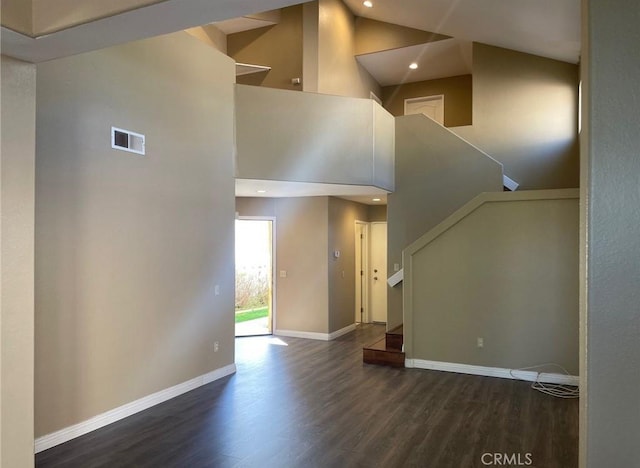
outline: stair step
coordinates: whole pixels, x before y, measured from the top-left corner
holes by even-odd
[[[382,365],[394,367],[404,367],[405,363],[405,353],[397,349],[389,349],[386,344],[386,337],[374,343],[363,348],[363,363]]]
[[[403,346],[403,324],[385,333],[386,343],[386,348],[401,351]]]

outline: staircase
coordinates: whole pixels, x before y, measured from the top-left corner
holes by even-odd
[[[401,325],[385,333],[385,337],[374,343],[363,348],[363,363],[372,364],[403,368],[405,367],[405,354],[402,350],[403,344],[403,326]]]

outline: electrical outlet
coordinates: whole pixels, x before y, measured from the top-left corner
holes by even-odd
[[[215,341],[213,346],[214,352],[218,352],[219,350],[219,342],[217,341]]]
[[[484,339],[482,337],[478,337],[477,340],[477,347],[479,348],[483,348],[484,346]]]
[[[219,285],[215,285],[214,288],[214,293],[216,296],[220,295],[220,287]]]
[[[394,263],[393,268],[394,272],[398,272],[400,269],[400,265],[398,263]]]

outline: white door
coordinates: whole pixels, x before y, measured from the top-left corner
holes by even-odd
[[[370,302],[371,320],[374,322],[386,323],[387,319],[387,222],[372,222],[370,232],[370,260],[369,264],[370,278]]]
[[[442,125],[444,125],[444,95],[438,95],[436,96],[431,96],[407,99],[405,101],[405,115],[419,114],[423,114],[431,118]]]
[[[367,265],[368,261],[368,244],[369,240],[368,235],[368,222],[356,221],[355,228],[355,283],[356,287],[355,320],[356,323],[365,323],[369,322],[368,312],[368,269]]]

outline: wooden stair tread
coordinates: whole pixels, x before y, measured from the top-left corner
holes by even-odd
[[[396,348],[389,348],[387,345],[387,335],[385,337],[363,348],[363,363],[382,365],[394,367],[404,367],[405,363],[405,353]]]
[[[403,349],[403,324],[400,325],[385,333],[386,345],[386,349],[394,349],[400,351]]]
[[[381,350],[384,351],[387,349],[386,346],[386,338],[382,338],[382,339],[364,347],[363,349],[377,350]]]

